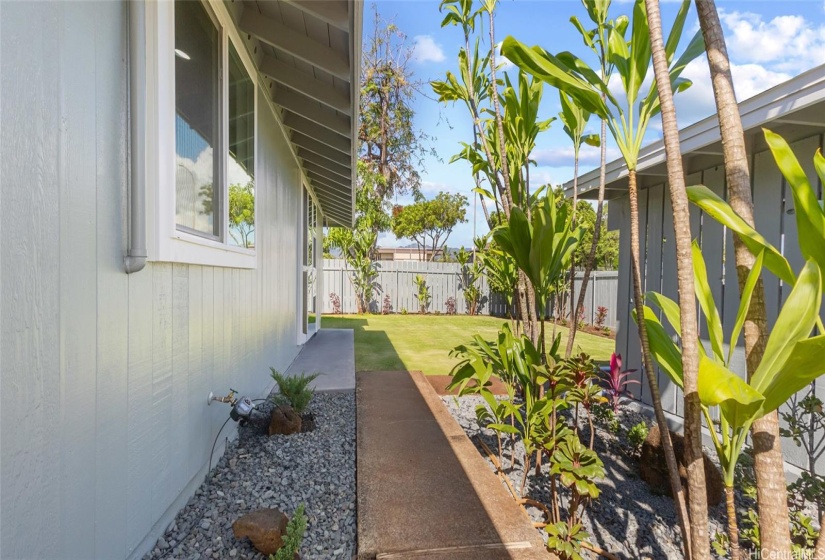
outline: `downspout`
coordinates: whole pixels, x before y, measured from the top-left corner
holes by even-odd
[[[147,258],[146,227],[146,218],[145,125],[146,104],[145,87],[146,82],[145,69],[145,2],[136,0],[128,2],[129,8],[129,79],[130,179],[128,187],[128,210],[129,230],[127,254],[124,258],[125,273],[130,274],[142,270],[145,266]]]

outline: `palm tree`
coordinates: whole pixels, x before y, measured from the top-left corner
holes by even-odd
[[[631,229],[631,252],[635,306],[639,315],[643,317],[644,300],[641,280],[636,172],[639,153],[650,119],[660,111],[659,99],[656,88],[652,86],[644,97],[639,95],[651,61],[650,38],[643,0],[635,0],[630,41],[625,38],[629,22],[626,17],[617,18],[609,30],[608,57],[614,64],[620,76],[626,103],[618,101],[604,80],[582,60],[571,53],[565,52],[555,56],[538,47],[529,48],[511,37],[504,39],[502,51],[506,57],[523,70],[569,94],[582,108],[604,119],[622,154],[628,169]],[[662,439],[673,494],[676,500],[686,557],[690,557],[690,521],[685,507],[684,494],[662,404],[644,322],[638,324],[644,365],[658,425],[661,427]],[[674,91],[682,91],[692,84],[680,76],[686,65],[704,51],[701,35],[696,34],[683,53],[669,68],[670,82]],[[683,0],[667,42],[668,61],[672,59],[678,45],[690,5],[690,0]],[[599,2],[602,7],[607,2]]]
[[[600,238],[603,215],[606,174],[606,149],[607,123],[602,117],[599,139],[600,151],[600,176],[595,224],[591,246],[585,261],[585,266],[578,298],[574,305],[574,272],[571,268],[571,328],[567,343],[565,356],[569,357],[572,353],[578,324],[579,311],[583,308],[590,276],[594,265],[596,252]],[[579,32],[586,46],[592,50],[599,61],[600,78],[604,83],[608,83],[613,70],[613,64],[608,59],[608,37],[616,22],[607,20],[611,0],[581,0],[589,16],[596,25],[595,29],[587,31],[575,15],[570,19]],[[574,175],[574,218],[577,201],[577,191],[578,161]],[[606,100],[602,93],[602,101]]]
[[[645,0],[654,72],[660,102],[672,210],[675,239],[682,348],[682,361],[685,403],[684,407],[685,457],[689,495],[689,509],[691,524],[690,548],[692,560],[710,558],[708,531],[708,512],[702,443],[702,410],[698,393],[699,358],[697,317],[692,256],[689,206],[682,163],[678,127],[668,66],[676,46],[671,51],[665,46],[658,0]],[[641,302],[637,298],[637,317],[644,317],[644,311],[640,307]],[[632,227],[639,228],[635,222]]]
[[[558,115],[562,122],[564,131],[570,138],[573,144],[574,158],[573,201],[571,219],[571,224],[575,227],[578,198],[578,182],[580,149],[583,143],[593,146],[599,146],[601,141],[598,135],[585,135],[584,133],[590,117],[590,113],[578,107],[570,97],[561,90],[559,92],[562,110]],[[575,303],[575,275],[576,263],[571,260],[570,273],[570,314],[571,322],[565,355],[566,359],[571,356],[578,324],[578,308]],[[594,239],[597,238],[600,227],[600,217],[597,213],[597,221],[594,232]],[[584,283],[580,290],[582,294],[586,292],[586,286]],[[588,265],[593,264],[589,260]]]
[[[750,226],[754,225],[750,177],[744,134],[730,71],[730,64],[720,20],[713,0],[696,0],[698,16],[705,40],[712,83],[719,119],[724,158],[729,204]],[[771,554],[790,554],[791,546],[788,518],[786,484],[777,411],[753,423],[752,431],[759,516],[760,543],[763,550]],[[744,328],[745,354],[747,358],[747,371],[750,378],[762,360],[768,335],[763,284],[760,277],[755,288]],[[740,295],[744,288],[747,277],[754,265],[755,258],[738,236],[733,235],[734,251]],[[731,538],[732,553],[735,544]]]
[[[459,52],[459,68],[460,80],[449,71],[445,81],[431,81],[431,86],[441,102],[463,101],[468,107],[474,126],[474,138],[480,140],[485,162],[473,161],[474,168],[481,163],[489,168],[488,176],[495,200],[500,201],[505,217],[509,218],[513,200],[505,148],[503,156],[499,140],[503,143],[502,118],[500,110],[496,74],[494,31],[493,25],[496,0],[484,0],[479,9],[474,9],[473,0],[443,0],[439,9],[447,12],[440,26],[457,25],[463,29],[464,45]],[[518,306],[524,332],[534,340],[538,333],[533,290],[525,276],[520,271],[517,298]],[[479,43],[477,38],[471,51],[470,37],[475,31],[476,22],[486,11],[489,15],[491,48],[483,58],[478,55]],[[477,156],[479,146],[474,145],[464,150],[469,156]],[[482,120],[481,113],[486,110],[494,114],[492,122]],[[495,109],[482,108],[483,101],[491,101]]]

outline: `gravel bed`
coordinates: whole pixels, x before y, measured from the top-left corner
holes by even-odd
[[[272,404],[260,402],[251,422],[238,430],[238,439],[229,443],[223,456],[203,483],[144,560],[220,558],[259,559],[267,558],[253,548],[247,539],[239,541],[234,538],[231,525],[239,517],[256,509],[277,508],[291,517],[298,504],[305,503],[308,526],[300,552],[301,559],[352,559],[356,549],[356,462],[355,397],[353,393],[319,393],[314,396],[308,410],[314,414],[316,427],[314,431],[286,436],[268,436],[266,432]]]
[[[621,558],[630,559],[676,559],[683,558],[676,511],[671,498],[651,493],[646,483],[639,478],[637,472],[637,460],[625,438],[626,429],[645,419],[650,427],[651,421],[637,412],[623,407],[619,415],[623,429],[616,435],[600,427],[596,428],[595,448],[605,467],[606,477],[596,483],[602,492],[599,498],[586,509],[583,518],[584,527],[590,536],[590,542]],[[495,453],[497,448],[495,433],[487,429],[479,430],[474,408],[484,401],[478,396],[443,397],[446,406],[467,434],[480,449],[476,440],[480,437]],[[545,461],[541,475],[535,477],[533,465],[525,486],[525,496],[546,504],[550,503],[548,475],[549,466]],[[517,440],[515,452],[516,465],[511,468],[511,448],[508,439],[503,453],[504,467],[517,492],[523,476],[523,445]],[[711,534],[725,530],[724,503],[710,509]],[[527,508],[534,521],[545,521],[543,514],[536,508]],[[581,427],[584,443],[590,438],[585,420]],[[595,554],[585,551],[592,558],[598,558]],[[546,541],[546,532],[540,531]]]

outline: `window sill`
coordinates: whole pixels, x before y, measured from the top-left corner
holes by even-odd
[[[163,262],[170,262],[228,268],[257,269],[257,255],[255,250],[232,246],[176,230],[173,236],[162,242],[155,259],[150,257],[150,261]]]

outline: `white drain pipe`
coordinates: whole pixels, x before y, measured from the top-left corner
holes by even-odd
[[[146,49],[145,2],[141,0],[128,1],[129,9],[129,91],[130,135],[129,141],[130,151],[130,177],[128,193],[128,208],[129,232],[127,254],[124,258],[125,272],[129,274],[142,270],[145,266],[147,258],[146,223],[146,185],[145,132],[146,110]]]

